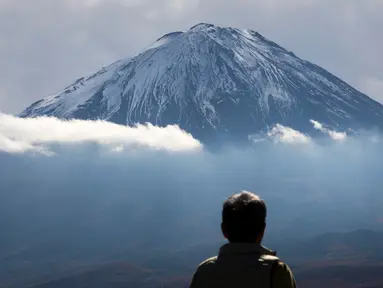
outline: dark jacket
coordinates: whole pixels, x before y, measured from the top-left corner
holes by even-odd
[[[232,243],[222,246],[217,257],[210,258],[200,264],[196,272],[193,277],[190,288],[270,288],[296,288],[295,278],[288,266],[282,262],[276,257],[276,253],[258,244],[242,243]]]

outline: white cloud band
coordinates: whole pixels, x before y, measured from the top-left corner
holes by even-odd
[[[341,141],[345,139],[346,139],[347,135],[345,132],[339,132],[328,129],[323,126],[323,124],[319,123],[320,122],[314,120],[310,120],[311,123],[313,124],[314,128],[330,136],[330,138],[336,141]]]
[[[129,127],[103,121],[68,120],[68,121],[50,117],[28,118],[20,118],[5,114],[0,114],[0,151],[11,153],[23,153],[29,151],[33,151],[47,154],[52,152],[44,145],[59,143],[79,143],[92,142],[110,146],[116,151],[120,150],[124,147],[144,147],[157,150],[178,151],[187,151],[198,150],[202,148],[202,144],[196,140],[189,134],[183,131],[177,126],[157,127],[150,124],[133,127]]]
[[[311,138],[308,136],[304,134],[289,127],[286,127],[282,125],[278,124],[277,123],[267,134],[274,142],[278,143],[280,142],[290,144],[307,144],[311,142]]]

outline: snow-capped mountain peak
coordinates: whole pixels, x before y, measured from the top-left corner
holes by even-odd
[[[332,127],[340,129],[381,126],[383,122],[383,106],[350,86],[325,70],[298,57],[255,31],[221,27],[201,22],[184,32],[175,32],[164,35],[137,56],[120,60],[90,76],[81,78],[61,92],[34,103],[20,115],[24,117],[35,117],[41,115],[51,115],[62,118],[103,119],[123,124],[150,122],[157,125],[177,124],[197,137],[203,140],[215,139],[222,136],[232,138],[247,136],[279,123],[304,131],[311,129],[310,119],[315,119]]]

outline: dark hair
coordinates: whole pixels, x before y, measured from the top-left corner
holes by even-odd
[[[266,223],[266,218],[267,210],[265,202],[258,196],[252,193],[245,191],[231,196],[223,203],[222,218],[222,229],[229,242],[239,242],[248,243],[255,242],[262,232],[264,231]]]

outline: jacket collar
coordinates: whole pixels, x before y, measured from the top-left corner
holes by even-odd
[[[253,243],[229,243],[222,246],[219,251],[219,256],[225,256],[243,254],[252,254],[269,255],[276,256],[276,252],[268,249],[263,246],[259,244]]]

